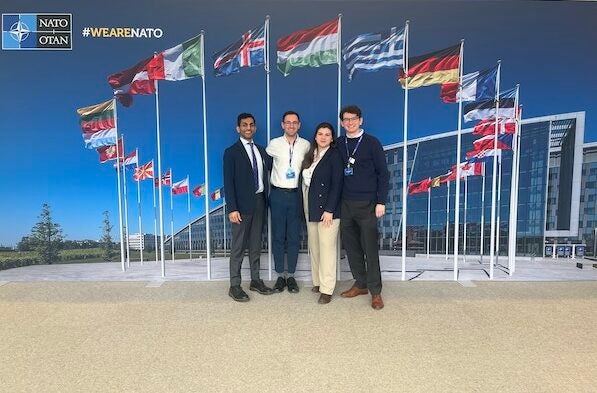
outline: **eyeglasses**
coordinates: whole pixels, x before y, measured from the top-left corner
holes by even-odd
[[[299,122],[297,121],[285,121],[283,124],[287,126],[298,126],[299,124]]]
[[[348,122],[346,123],[351,122],[357,121],[361,118],[359,116],[356,116],[352,117],[345,117],[341,120],[344,122]]]

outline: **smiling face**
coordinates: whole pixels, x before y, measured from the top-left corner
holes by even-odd
[[[247,117],[240,120],[240,124],[236,128],[237,131],[242,138],[246,140],[251,140],[256,132],[256,127],[255,120],[251,117]]]
[[[285,135],[292,138],[297,134],[300,128],[300,121],[297,115],[293,114],[287,114],[284,118],[281,124]]]
[[[333,134],[332,130],[326,127],[322,127],[317,130],[315,137],[315,140],[317,144],[319,149],[323,149],[329,147],[332,142],[333,138]]]
[[[342,115],[342,125],[348,135],[353,135],[359,132],[363,123],[363,118],[357,115],[352,113],[347,112]]]

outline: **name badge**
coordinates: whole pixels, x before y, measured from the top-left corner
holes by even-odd
[[[355,159],[354,157],[350,157],[349,159],[348,157],[348,161],[350,164],[354,164],[356,160]]]
[[[353,174],[353,168],[351,167],[348,167],[344,168],[344,175],[347,176],[352,176]]]
[[[294,179],[296,175],[294,170],[291,168],[289,168],[286,173],[286,178],[289,179]]]

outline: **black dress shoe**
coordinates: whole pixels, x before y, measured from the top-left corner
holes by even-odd
[[[332,295],[324,294],[322,293],[318,301],[319,304],[326,304],[330,303],[331,299],[332,299]]]
[[[234,300],[240,302],[248,302],[250,299],[246,292],[239,286],[231,286],[229,290],[228,295]]]
[[[263,295],[270,295],[273,293],[272,289],[268,287],[264,284],[263,280],[252,280],[249,288],[251,291],[255,291]]]
[[[297,283],[294,277],[289,277],[286,281],[288,287],[288,291],[291,293],[297,293],[299,292],[299,288]]]
[[[279,276],[273,288],[273,292],[278,293],[283,292],[287,284],[285,278]]]

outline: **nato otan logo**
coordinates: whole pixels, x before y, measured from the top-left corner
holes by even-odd
[[[47,13],[43,14],[22,13],[18,14],[2,14],[2,50],[72,50],[72,14]]]

